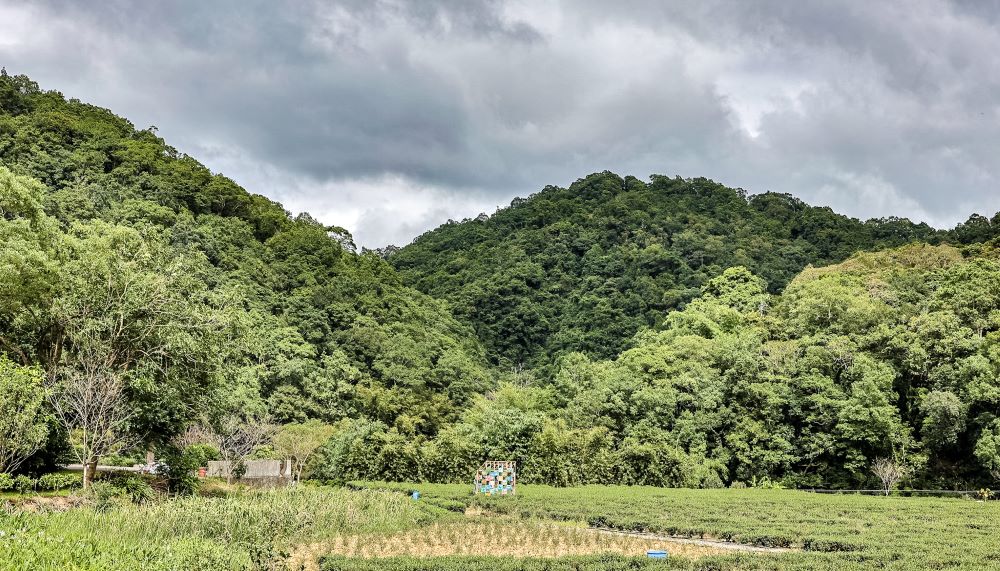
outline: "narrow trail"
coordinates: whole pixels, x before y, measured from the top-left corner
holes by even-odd
[[[726,549],[735,551],[769,553],[783,553],[801,551],[797,549],[787,548],[754,546],[732,542],[719,540],[696,539],[642,532],[625,531],[608,528],[600,528],[592,527],[588,530],[598,533],[623,536],[629,536],[660,541]]]

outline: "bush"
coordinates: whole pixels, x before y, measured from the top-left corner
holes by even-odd
[[[24,494],[34,490],[38,482],[36,480],[25,475],[20,475],[14,478],[13,483],[14,489],[20,493]]]
[[[98,511],[104,511],[112,507],[119,502],[121,496],[121,492],[117,487],[106,481],[96,480],[92,481],[87,493],[94,503],[94,508]]]
[[[378,421],[357,420],[346,424],[343,429],[317,450],[310,460],[308,471],[313,479],[340,484],[348,481],[365,479],[391,481],[403,481],[413,479],[419,474],[419,442]]]
[[[762,478],[757,478],[755,475],[750,482],[750,487],[760,489],[769,489],[773,490],[784,489],[784,485],[782,483],[771,480],[771,478],[767,476],[763,476]]]
[[[0,473],[0,491],[8,491],[14,489],[14,478],[10,474],[4,473]]]
[[[156,493],[149,481],[140,474],[125,472],[108,472],[99,475],[99,479],[93,483],[101,485],[99,490],[95,490],[95,499],[102,500],[102,496],[124,498],[135,504],[143,504],[155,498]]]
[[[281,455],[277,453],[277,452],[272,445],[268,444],[255,449],[248,458],[250,460],[282,460]]]
[[[219,451],[217,448],[209,444],[196,444],[187,447],[184,452],[191,455],[191,457],[196,463],[198,467],[205,467],[209,461],[220,460],[221,458]]]
[[[41,476],[38,480],[38,488],[52,491],[68,489],[72,489],[82,486],[81,475],[72,473],[49,473]]]
[[[204,465],[214,448],[202,445],[194,445],[183,449],[173,446],[166,447],[157,451],[162,463],[157,468],[157,474],[165,479],[169,493],[181,495],[191,495],[197,492],[200,483],[197,477],[196,472],[199,467]]]

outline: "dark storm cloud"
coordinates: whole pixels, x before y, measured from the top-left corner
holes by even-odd
[[[756,192],[779,190],[862,217],[898,214],[948,226],[976,210],[988,214],[1000,209],[995,161],[1000,149],[1000,47],[997,3],[920,0],[823,2],[632,2],[426,1],[84,3],[56,0],[27,5],[0,0],[0,64],[73,96],[113,109],[143,126],[156,123],[167,140],[250,188],[353,230],[361,244],[401,242],[449,217],[472,216],[552,183],[565,184],[592,171],[607,169],[643,176],[653,173],[707,176]]]

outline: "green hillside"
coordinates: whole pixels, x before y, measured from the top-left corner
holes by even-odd
[[[1000,260],[997,253],[1000,219],[977,216],[948,232],[898,219],[860,222],[776,193],[753,196],[703,179],[685,180],[654,176],[649,183],[608,173],[594,174],[565,189],[550,187],[489,217],[441,226],[385,259],[356,251],[347,232],[302,215],[293,218],[273,201],[250,193],[109,111],[42,90],[26,76],[0,75],[0,376],[7,431],[34,439],[41,450],[22,469],[37,472],[82,436],[64,432],[42,384],[63,386],[78,378],[121,381],[127,390],[127,418],[115,427],[130,454],[170,441],[191,424],[218,426],[231,415],[248,422],[317,420],[334,426],[310,473],[328,482],[358,479],[465,481],[484,458],[516,458],[523,481],[552,484],[613,483],[706,487],[743,484],[842,487],[875,485],[870,466],[877,458],[892,458],[910,468],[908,486],[989,486],[1000,474]]]
[[[523,365],[534,368],[550,366],[559,355],[579,350],[593,357],[610,358],[629,346],[632,336],[644,327],[655,327],[666,311],[684,306],[713,277],[732,266],[745,266],[765,280],[769,292],[779,292],[802,268],[839,262],[859,250],[870,250],[913,242],[981,241],[995,235],[1000,227],[977,215],[952,234],[897,218],[861,221],[840,215],[830,209],[810,206],[791,196],[771,193],[749,196],[743,190],[729,188],[705,179],[685,179],[653,176],[649,183],[604,171],[579,180],[567,188],[549,187],[526,199],[518,199],[492,216],[441,225],[388,257],[407,283],[433,296],[448,300],[461,320],[472,325],[486,347],[491,362],[508,367]]]
[[[565,485],[618,483],[674,487],[721,487],[735,484],[805,487],[877,487],[871,466],[879,458],[892,458],[910,468],[908,483],[912,487],[978,489],[1000,476],[1000,253],[996,243],[959,250],[950,246],[915,245],[852,257],[840,265],[803,270],[779,296],[767,293],[764,281],[741,267],[730,268],[704,285],[700,296],[667,316],[659,328],[639,334],[633,346],[612,360],[592,360],[578,352],[563,358],[551,381],[507,384],[477,401],[415,461],[427,465],[420,473],[429,481],[461,481],[483,456],[517,459],[521,481]],[[401,479],[389,466],[370,473],[343,463],[347,478]],[[451,472],[440,472],[438,456],[454,459]]]
[[[410,434],[433,432],[473,395],[486,388],[483,352],[470,329],[454,320],[444,304],[403,285],[393,268],[373,254],[357,254],[345,230],[322,225],[305,214],[292,219],[278,203],[247,191],[166,144],[153,129],[139,129],[109,111],[43,90],[26,77],[4,74],[0,78],[0,279],[0,351],[22,365],[38,364],[47,371],[78,365],[95,343],[117,347],[107,364],[129,370],[132,398],[144,409],[143,432],[153,439],[165,440],[196,416],[230,410],[272,414],[281,422],[313,417],[329,422],[360,415],[395,425]],[[117,329],[111,315],[135,326],[130,332]],[[148,307],[151,297],[162,298],[161,312]]]

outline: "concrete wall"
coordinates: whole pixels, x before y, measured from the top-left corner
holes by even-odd
[[[250,460],[246,462],[246,472],[243,479],[255,479],[285,477],[291,477],[291,462],[286,460]],[[207,474],[210,477],[227,477],[229,470],[229,462],[223,461],[208,461]]]

